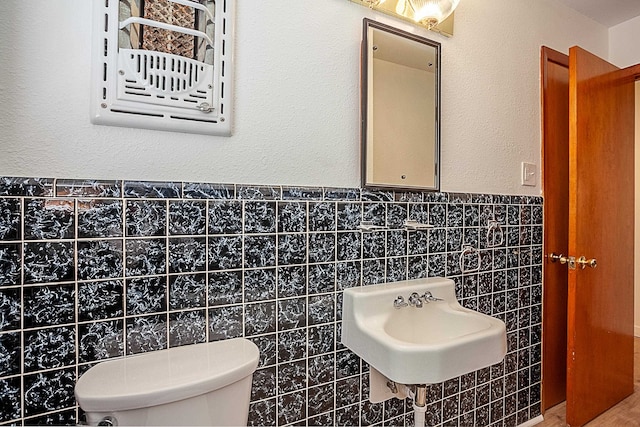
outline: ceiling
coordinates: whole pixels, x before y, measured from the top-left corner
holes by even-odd
[[[585,15],[607,27],[611,27],[626,21],[635,17],[640,16],[640,0],[555,0]]]

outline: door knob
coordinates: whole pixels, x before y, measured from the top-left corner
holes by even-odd
[[[596,268],[597,266],[597,261],[595,258],[591,259],[586,259],[586,257],[582,256],[578,258],[577,263],[582,267],[580,268],[585,269],[587,266],[592,268]]]

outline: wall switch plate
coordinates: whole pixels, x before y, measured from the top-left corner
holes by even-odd
[[[537,166],[531,163],[521,162],[521,186],[536,186],[537,180]]]

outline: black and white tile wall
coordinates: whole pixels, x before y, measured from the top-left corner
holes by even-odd
[[[97,361],[182,345],[244,336],[255,342],[262,351],[251,394],[250,425],[412,425],[411,403],[394,399],[378,405],[368,402],[368,366],[340,343],[342,290],[349,287],[428,276],[445,276],[455,279],[458,297],[464,305],[504,320],[508,330],[508,353],[503,363],[429,387],[427,419],[428,425],[518,425],[540,414],[542,199],[535,197],[468,194],[372,192],[356,189],[270,187],[217,184],[86,181],[0,177],[0,425],[74,424],[79,416],[73,394],[75,380]],[[463,243],[480,248],[480,272],[462,274],[458,263]],[[486,248],[488,220],[497,220],[505,234],[504,244],[495,248]],[[409,232],[400,227],[406,218],[434,224],[433,230]],[[356,229],[362,219],[388,226],[388,230],[364,233]]]

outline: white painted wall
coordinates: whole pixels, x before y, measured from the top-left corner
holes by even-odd
[[[37,2],[1,0],[0,9],[0,175],[82,178],[169,180],[339,186],[359,186],[359,47],[363,17],[371,17],[414,32],[427,33],[346,0],[237,0],[235,134],[229,138],[99,126],[89,124],[90,25],[92,0],[50,0]],[[550,0],[463,0],[456,13],[455,37],[449,39],[433,34],[428,36],[443,43],[442,190],[518,194],[540,194],[540,187],[520,187],[519,178],[521,160],[540,164],[539,75],[539,48],[543,44],[565,52],[576,43],[602,56],[608,57],[608,29]]]
[[[637,42],[640,40],[640,16],[609,28],[609,61],[619,67],[623,68],[640,63],[640,43]]]

